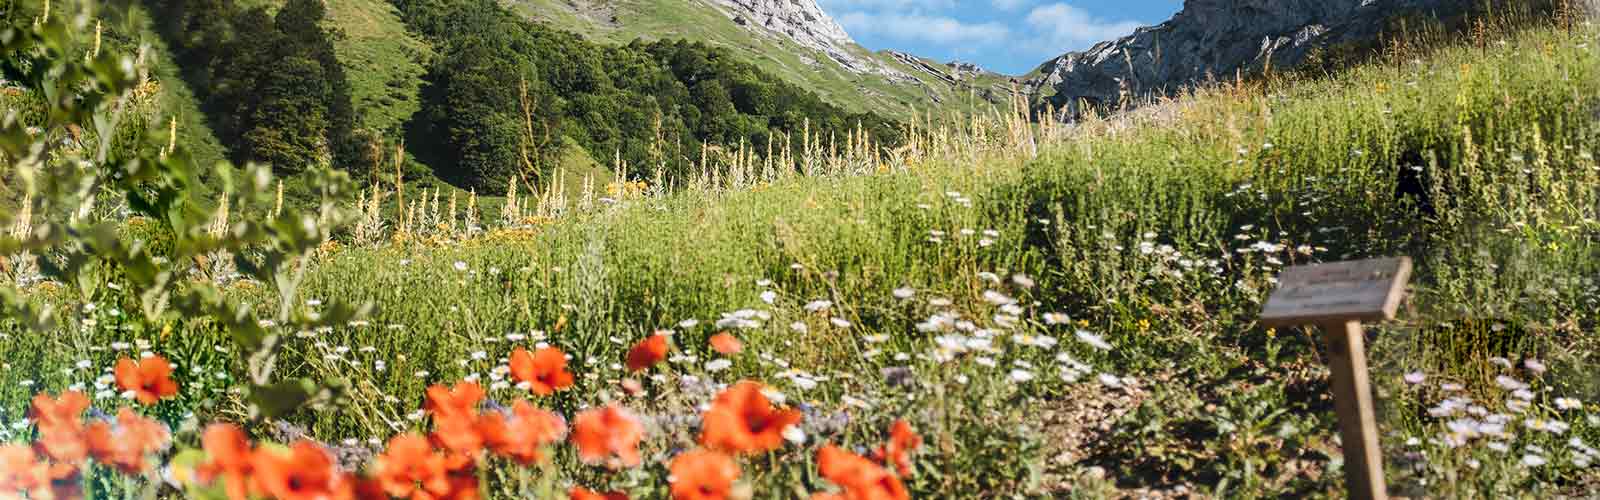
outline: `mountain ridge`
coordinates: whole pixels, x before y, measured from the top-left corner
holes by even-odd
[[[813,0],[501,0],[531,18],[597,40],[624,45],[636,39],[654,40],[680,38],[725,48],[795,84],[803,86],[848,109],[875,112],[898,119],[1006,101],[1014,78],[989,71],[972,72],[966,79],[928,74],[924,68],[892,56],[886,51],[872,51],[861,46]],[[973,95],[983,100],[968,100]]]

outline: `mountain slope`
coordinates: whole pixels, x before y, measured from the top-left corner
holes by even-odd
[[[420,108],[418,93],[425,70],[423,63],[432,53],[432,48],[407,30],[389,0],[339,0],[327,2],[327,17],[324,24],[340,33],[335,42],[335,50],[342,64],[347,68],[353,103],[361,113],[360,127],[385,135],[398,135],[400,126]],[[285,0],[239,0],[238,4],[245,7],[262,6],[276,10]]]
[[[873,52],[857,44],[810,0],[505,0],[531,18],[608,43],[627,43],[636,39],[652,40],[682,38],[728,49],[757,66],[816,93],[830,101],[856,111],[872,111],[895,118],[907,118],[916,113],[966,108],[976,102],[1003,102],[1010,91],[1012,81],[1003,75],[982,71],[964,70],[886,51]]]
[[[1355,57],[1355,53],[1399,49],[1418,43],[1418,38],[1468,30],[1468,20],[1491,16],[1510,20],[1554,5],[1551,0],[1263,0],[1186,0],[1182,10],[1161,25],[1143,28],[1126,37],[1102,42],[1085,51],[1068,53],[1046,62],[1027,76],[1026,87],[1037,108],[1050,107],[1061,112],[1061,119],[1070,119],[1082,112],[1082,107],[1113,109],[1135,104],[1144,97],[1172,95],[1187,87],[1219,79],[1320,62],[1323,69],[1336,69],[1342,57]],[[1388,46],[1390,39],[1401,40],[1400,46]]]

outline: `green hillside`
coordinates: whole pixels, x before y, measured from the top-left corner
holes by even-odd
[[[270,173],[260,169],[229,184],[233,211],[195,203],[185,155],[163,156],[152,142],[124,140],[109,158],[76,147],[79,134],[143,93],[115,54],[84,58],[85,27],[6,17],[5,40],[45,40],[60,52],[0,43],[1,103],[35,113],[0,125],[0,151],[24,180],[49,176],[33,213],[0,237],[0,497],[115,498],[319,498],[592,498],[685,499],[1350,498],[1350,443],[1337,429],[1350,400],[1330,397],[1348,380],[1327,367],[1362,351],[1384,488],[1397,498],[1593,498],[1600,481],[1600,141],[1600,26],[1574,22],[1505,23],[1493,17],[1469,37],[1423,40],[1342,71],[1224,82],[1115,117],[1088,117],[1072,126],[1029,122],[1025,113],[976,115],[959,126],[910,129],[892,155],[849,141],[803,141],[798,171],[773,171],[741,151],[717,148],[707,173],[676,190],[638,190],[549,207],[526,196],[497,203],[402,190],[403,211],[378,208],[382,185],[355,196],[331,169],[319,169],[323,203],[274,209]],[[1293,267],[1397,255],[1416,262],[1395,319],[1369,322],[1363,337],[1262,324],[1263,304]],[[467,28],[483,8],[431,17],[424,0],[408,8],[454,51],[496,64],[472,43],[573,41],[549,30],[442,37],[443,28]],[[648,44],[617,51],[574,44],[580,57],[707,55],[692,44]],[[522,47],[543,66],[567,44]],[[79,211],[87,196],[127,211]],[[560,136],[553,148],[569,149],[586,138]],[[61,75],[88,84],[54,87]]]
[[[972,103],[968,86],[952,84],[903,63],[885,53],[875,53],[859,46],[850,47],[854,55],[879,61],[917,79],[919,83],[895,83],[881,76],[850,72],[827,56],[786,39],[756,34],[736,24],[716,9],[701,0],[508,0],[520,11],[531,17],[594,39],[619,44],[642,38],[648,40],[682,38],[729,49],[762,68],[815,92],[834,102],[856,110],[868,110],[904,120],[916,113],[924,114],[967,109]],[[993,96],[988,102],[1003,103],[1010,84],[1007,77],[990,73],[976,78],[971,84],[979,97]]]
[[[353,103],[360,112],[360,127],[392,138],[398,136],[399,129],[419,108],[418,93],[425,70],[423,65],[432,55],[431,47],[407,31],[389,0],[340,0],[328,2],[328,13],[324,24],[340,33],[334,42],[339,59],[347,68]],[[284,0],[239,0],[241,6],[265,5],[271,7],[281,6]]]

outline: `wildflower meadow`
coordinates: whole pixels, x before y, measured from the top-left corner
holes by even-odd
[[[1423,33],[1338,73],[1284,73],[1223,80],[1123,112],[1066,124],[1030,121],[1029,103],[909,120],[898,148],[876,146],[866,133],[824,137],[795,129],[804,148],[702,145],[687,181],[662,180],[657,166],[615,164],[616,178],[510,186],[506,196],[408,188],[398,175],[357,182],[338,169],[309,167],[298,199],[262,166],[200,165],[173,140],[176,123],[151,110],[152,79],[142,54],[101,50],[93,10],[59,6],[0,30],[5,118],[0,129],[0,467],[0,498],[433,499],[511,498],[836,499],[989,498],[1345,497],[1345,475],[1322,338],[1315,329],[1263,327],[1256,318],[1286,265],[1404,255],[1417,265],[1397,320],[1369,325],[1367,340],[1388,489],[1395,496],[1438,498],[1590,498],[1600,492],[1600,161],[1600,29],[1581,19],[1499,15],[1466,34]]]

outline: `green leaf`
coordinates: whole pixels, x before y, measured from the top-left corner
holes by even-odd
[[[251,388],[249,396],[251,417],[256,419],[265,418],[277,418],[285,415],[300,407],[317,395],[319,391],[317,385],[306,379],[294,379],[267,385],[258,385]]]

